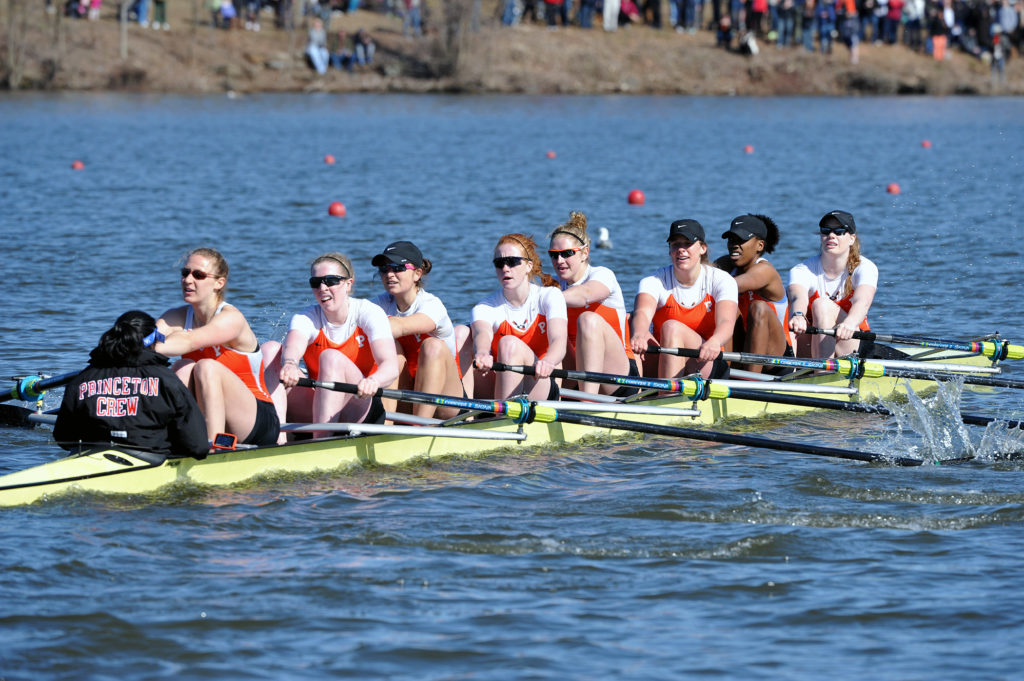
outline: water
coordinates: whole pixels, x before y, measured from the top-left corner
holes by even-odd
[[[1011,678],[1021,666],[1024,476],[1018,465],[985,461],[963,466],[901,469],[703,443],[627,436],[581,448],[542,448],[305,478],[282,477],[235,489],[177,488],[153,497],[79,498],[0,512],[0,679],[303,678],[527,679],[604,678]],[[343,250],[357,263],[357,295],[377,292],[369,259],[391,240],[411,237],[436,264],[428,284],[460,322],[495,285],[489,259],[497,235],[521,230],[541,240],[575,208],[609,230],[616,248],[593,256],[616,271],[628,298],[639,278],[663,262],[668,223],[694,216],[706,226],[714,255],[725,251],[717,236],[740,212],[764,212],[776,218],[783,236],[772,261],[784,270],[815,251],[817,217],[835,207],[855,213],[865,255],[879,264],[881,287],[870,315],[877,331],[959,337],[996,331],[1020,343],[1021,204],[1024,102],[1010,99],[769,99],[290,96],[241,98],[13,96],[0,100],[0,231],[6,248],[0,375],[75,370],[117,314],[135,307],[157,314],[179,303],[176,266],[187,249],[210,243],[225,252],[231,266],[229,299],[244,311],[261,338],[282,337],[291,311],[307,303],[307,264],[323,250]],[[863,450],[932,452],[937,445],[915,429],[873,416],[829,413],[727,426],[728,430]],[[47,430],[0,429],[0,473],[52,459]],[[934,436],[945,454],[1014,446],[1020,436],[974,428]],[[962,395],[964,410],[1009,418],[1024,416],[1019,392],[996,390]],[[348,218],[328,218],[327,205],[344,201]],[[633,187],[646,192],[646,206],[625,204]]]

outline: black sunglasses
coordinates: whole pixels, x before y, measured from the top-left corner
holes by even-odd
[[[559,250],[548,250],[548,253],[552,260],[558,258],[559,256],[566,260],[570,258],[575,254],[582,250],[582,247]]]
[[[848,230],[843,227],[825,227],[823,226],[819,228],[820,235],[825,236],[833,233],[837,236],[842,236],[847,234]]]
[[[389,273],[398,274],[405,271],[414,269],[411,263],[400,264],[388,263],[377,267],[379,275],[383,276]]]
[[[182,280],[186,278],[191,274],[194,279],[198,281],[204,280],[208,277],[214,277],[217,275],[210,274],[200,270],[183,267],[180,271]]]
[[[492,260],[493,264],[496,269],[501,269],[506,266],[511,268],[519,265],[524,261],[528,260],[530,259],[522,256],[506,256],[504,257],[497,257]]]
[[[329,287],[335,286],[350,278],[338,275],[325,275],[327,276],[315,277],[310,277],[309,280],[310,287],[313,289],[320,289],[321,284],[325,284]]]

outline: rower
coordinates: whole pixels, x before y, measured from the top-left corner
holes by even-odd
[[[274,365],[279,368],[279,382],[272,389],[279,412],[285,411],[288,420],[318,423],[342,422],[349,423],[384,423],[385,411],[377,392],[381,387],[392,384],[399,375],[393,334],[387,316],[381,308],[368,300],[350,297],[356,281],[349,257],[333,251],[317,257],[311,265],[309,283],[316,302],[293,316],[289,329]],[[298,365],[303,360],[310,379],[358,384],[357,395],[296,386],[298,379],[305,374]]]
[[[798,355],[825,358],[850,354],[858,350],[859,342],[852,337],[855,330],[869,331],[867,315],[877,288],[878,272],[876,265],[860,254],[860,243],[854,218],[849,212],[833,210],[823,216],[819,223],[821,245],[819,255],[808,259],[791,269],[789,280],[789,294],[791,310],[789,329],[795,334],[803,334],[809,325],[835,330],[835,336],[813,335],[807,347],[799,342]]]
[[[463,397],[463,388],[457,364],[454,328],[445,306],[439,298],[424,289],[424,278],[432,269],[431,261],[423,257],[419,248],[409,241],[397,241],[389,245],[371,261],[376,268],[386,291],[370,300],[386,312],[395,341],[398,365],[398,378],[388,387]],[[432,404],[415,404],[413,414],[420,417],[433,417],[436,409],[440,418],[451,418],[459,412],[455,408],[438,408]],[[393,400],[386,400],[386,407],[393,412],[397,407]]]
[[[112,328],[103,334],[97,347],[91,352],[89,365],[67,385],[53,431],[54,438],[61,447],[72,451],[83,445],[112,444],[141,449],[169,456],[204,458],[210,446],[203,416],[190,391],[168,367],[169,360],[151,348],[158,337],[155,320],[146,312],[130,311],[121,315]]]
[[[550,377],[552,370],[558,367],[566,354],[567,318],[565,299],[551,276],[543,273],[534,240],[525,234],[506,234],[499,239],[494,251],[493,263],[500,286],[499,290],[472,308],[472,333],[474,365],[479,371],[476,387],[477,394],[491,393],[496,399],[503,400],[513,395],[528,392],[531,399],[557,399],[557,384]],[[527,377],[511,372],[499,372],[496,378],[491,370],[495,361],[511,365],[532,365],[536,375]],[[545,286],[537,285],[539,279]]]
[[[613,272],[607,267],[592,265],[590,261],[590,239],[587,234],[587,220],[583,213],[571,211],[569,221],[556,228],[551,234],[548,252],[567,306],[568,326],[568,351],[563,362],[565,369],[639,376],[637,364],[626,334],[626,311],[621,289]],[[581,391],[627,396],[636,393],[635,389],[585,382],[580,384]]]
[[[671,347],[699,349],[699,359],[689,359],[662,353],[658,361],[658,375],[667,378],[698,372],[705,377],[721,378],[729,372],[727,365],[717,358],[721,352],[730,350],[738,313],[737,282],[725,272],[708,264],[708,249],[702,224],[692,219],[683,219],[672,222],[667,240],[671,262],[640,281],[631,322],[631,345],[633,352],[642,357],[650,344]]]
[[[257,338],[241,311],[224,301],[229,272],[227,262],[216,249],[200,248],[190,252],[181,273],[181,289],[187,305],[167,310],[157,322],[157,328],[166,338],[153,344],[153,350],[165,355],[182,357],[173,366],[175,372],[193,391],[205,418],[209,440],[223,432],[232,433],[243,444],[259,445],[275,443],[279,435],[280,423],[264,379],[264,360]]]
[[[738,289],[738,308],[739,316],[733,337],[733,346],[743,352],[766,355],[794,356],[788,329],[788,300],[785,286],[779,273],[763,255],[773,251],[779,240],[779,228],[769,216],[748,214],[736,217],[721,237],[727,240],[729,254],[715,260],[715,266],[730,273],[735,278]],[[748,365],[747,370],[760,373],[762,365]]]

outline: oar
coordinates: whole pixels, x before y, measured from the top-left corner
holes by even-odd
[[[494,402],[407,390],[400,390],[381,388],[376,393],[379,397],[446,407],[490,413],[516,419],[524,417],[526,401]],[[302,387],[312,387],[353,394],[358,394],[358,387],[354,384],[339,382],[318,381],[307,378],[299,378],[297,384]]]
[[[1005,341],[960,341],[908,335],[884,334],[867,331],[855,331],[852,338],[885,343],[890,343],[959,351],[983,355],[997,361],[1008,359],[1024,359],[1024,346],[1013,345]],[[812,326],[807,328],[806,333],[835,336],[835,329],[822,329]]]
[[[377,395],[401,400],[464,408],[506,416],[521,422],[560,422],[613,430],[621,430],[782,451],[794,452],[873,463],[881,462],[903,466],[921,466],[925,461],[903,457],[892,457],[877,453],[865,452],[757,437],[630,421],[573,412],[522,401],[484,401],[403,390],[379,389]],[[319,381],[301,378],[298,385],[332,390],[354,394],[358,391],[354,384]]]
[[[61,375],[50,377],[28,376],[21,378],[8,393],[0,394],[0,402],[11,400],[34,401],[47,390],[65,385],[80,373],[76,371]]]
[[[817,370],[829,373],[835,373],[853,378],[890,376],[899,375],[893,372],[903,370],[917,371],[925,364],[920,361],[913,361],[870,359],[817,359],[773,356],[747,353],[723,352],[718,356],[725,361],[733,361],[746,364],[758,364]],[[998,367],[977,366],[951,363],[930,362],[926,365],[933,374],[945,374],[951,376],[963,373],[976,374],[986,374],[1001,373]],[[684,348],[670,348],[655,346],[648,348],[650,352],[688,357],[699,357],[699,350]]]
[[[749,401],[753,401],[864,413],[873,413],[881,415],[893,415],[893,412],[882,406],[802,395],[794,395],[775,393],[767,393],[759,389],[734,388],[730,386],[726,397]],[[623,379],[635,380],[637,378],[590,372],[582,372],[557,369],[552,372],[554,378],[569,378],[580,381],[614,384],[620,384]],[[985,425],[1001,420],[991,417],[960,413],[962,421],[969,425]],[[521,365],[507,365],[495,363],[495,370],[508,370],[527,375],[534,375],[533,367]],[[1024,428],[1024,422],[1015,420],[1003,422],[1010,428]],[[649,382],[665,381],[665,379],[638,379]],[[710,380],[712,388],[721,381]],[[751,384],[752,388],[760,388],[760,384]],[[569,405],[568,408],[575,409],[575,405]],[[731,384],[740,383],[732,380]],[[655,389],[663,389],[655,385]]]

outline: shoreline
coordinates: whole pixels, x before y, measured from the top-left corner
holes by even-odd
[[[1005,85],[995,86],[987,63],[957,51],[942,63],[901,45],[861,45],[860,64],[850,65],[849,52],[841,43],[830,56],[810,53],[799,47],[783,49],[763,44],[758,55],[744,56],[715,46],[715,34],[704,30],[691,35],[636,24],[608,34],[600,29],[560,28],[552,32],[542,25],[503,26],[491,17],[475,33],[466,26],[449,41],[435,29],[419,39],[402,37],[401,18],[367,11],[332,15],[330,30],[352,34],[364,27],[378,43],[374,63],[347,71],[330,69],[322,77],[309,67],[304,56],[306,33],[300,16],[293,31],[274,29],[272,13],[264,12],[262,31],[213,29],[204,11],[194,16],[190,7],[168,2],[170,30],[152,30],[130,22],[123,32],[112,7],[104,7],[98,21],[72,19],[44,12],[42,6],[22,8],[25,29],[14,48],[1,50],[8,90],[140,92],[187,94],[286,92],[577,95],[603,94],[753,96],[1024,95],[1024,60],[1015,55],[1007,63]],[[10,6],[0,8],[0,20],[10,22]],[[12,68],[10,54],[21,54]]]

